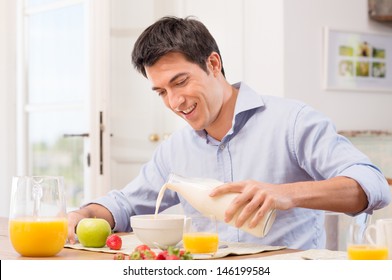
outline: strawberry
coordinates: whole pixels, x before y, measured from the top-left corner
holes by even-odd
[[[193,259],[192,255],[184,250],[174,247],[170,246],[165,250],[161,251],[157,254],[153,251],[151,250],[149,246],[143,244],[136,247],[129,257],[130,260],[189,260]]]
[[[141,245],[137,246],[131,254],[130,257],[130,259],[135,260],[153,260],[157,257],[156,256],[155,252],[151,250],[149,246],[142,244],[144,245]]]
[[[168,252],[165,250],[166,251],[162,251],[158,253],[155,259],[158,260],[166,260],[167,256],[168,256]]]
[[[190,253],[178,248],[169,246],[168,249],[163,251],[159,252],[155,259],[158,260],[189,260],[193,259],[191,254]]]
[[[169,255],[174,255],[179,256],[180,254],[180,249],[176,247],[169,246],[167,249]]]
[[[186,252],[183,250],[181,250],[180,253],[180,259],[183,260],[192,260],[193,258],[191,253],[190,252]]]
[[[130,260],[142,260],[142,256],[140,251],[133,251],[130,255]]]
[[[168,255],[166,258],[166,260],[180,260],[180,257],[176,255]]]
[[[156,256],[155,252],[154,252],[150,250],[146,250],[142,252],[141,253],[142,259],[145,260],[153,260],[157,257]]]
[[[106,241],[106,244],[110,249],[115,250],[120,250],[122,246],[122,241],[121,237],[116,234],[112,234],[110,235],[109,235]]]
[[[148,245],[142,244],[144,245],[140,245],[135,248],[134,251],[144,251],[148,250],[151,251],[151,249]]]
[[[116,253],[113,258],[115,260],[123,260],[127,259],[127,255],[126,255],[122,253]]]

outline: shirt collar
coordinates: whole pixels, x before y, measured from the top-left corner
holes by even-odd
[[[234,118],[233,121],[235,120],[236,116],[242,112],[254,109],[265,106],[264,102],[261,96],[258,94],[252,89],[249,86],[242,82],[240,82],[235,84],[232,86],[240,90],[239,91],[236,103],[235,108]]]
[[[239,83],[232,85],[239,89],[239,91],[236,103],[233,120],[232,121],[232,127],[225,136],[222,140],[222,142],[227,142],[237,134],[242,128],[250,118],[251,118],[258,108],[265,106],[264,102],[261,96],[258,94],[244,83]]]
[[[225,136],[222,140],[222,142],[227,142],[241,129],[254,113],[257,109],[265,106],[264,102],[261,96],[243,82],[238,83],[231,85],[239,90],[234,111],[234,116],[232,122],[232,127]],[[210,138],[205,130],[198,130],[194,132],[205,140],[206,138],[207,143],[212,142],[213,144],[217,140]]]

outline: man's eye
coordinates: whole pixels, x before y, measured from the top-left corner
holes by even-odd
[[[185,84],[187,82],[188,78],[184,78],[186,79],[183,79],[177,82],[176,84],[177,86],[181,86]]]
[[[166,92],[166,90],[164,89],[155,89],[154,92],[159,96],[163,96]]]

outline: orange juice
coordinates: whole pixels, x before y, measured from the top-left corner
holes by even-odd
[[[45,219],[41,218],[36,219],[30,218],[22,218],[20,219],[11,219],[9,222],[10,239],[15,250],[23,256],[36,257],[44,257],[56,255],[63,247],[67,238],[67,227],[68,223],[66,218],[49,218]]]
[[[183,236],[183,240],[184,248],[191,253],[199,254],[210,253],[214,253],[217,251],[218,247],[219,238],[217,233],[201,232],[194,232],[190,233],[184,233]]]
[[[347,251],[348,255],[348,258],[352,260],[387,260],[388,258],[388,249],[385,247],[377,247],[366,245],[353,245],[349,246]]]

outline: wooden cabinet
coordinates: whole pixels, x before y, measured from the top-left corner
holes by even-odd
[[[392,22],[392,1],[390,0],[368,0],[368,9],[369,17],[374,20],[378,21],[387,22]]]

